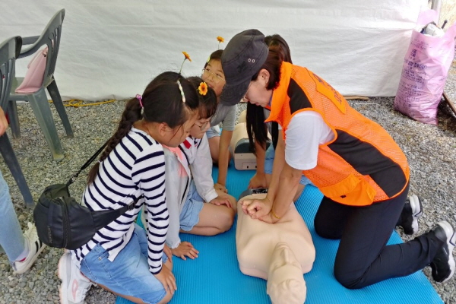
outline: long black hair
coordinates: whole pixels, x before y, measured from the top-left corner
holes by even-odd
[[[178,73],[170,72],[164,72],[153,79],[146,88],[142,96],[141,101],[136,97],[131,99],[127,102],[117,129],[113,136],[109,140],[105,149],[101,155],[99,161],[106,159],[111,152],[128,133],[136,121],[143,119],[147,122],[165,123],[171,128],[182,125],[187,121],[189,114],[188,109],[195,110],[198,108],[199,100],[195,89],[192,84]],[[89,184],[93,182],[99,170],[99,162],[97,162],[89,172],[88,179]],[[185,102],[183,102],[183,97],[179,87],[178,80],[181,85],[185,96]]]
[[[270,77],[266,88],[269,90],[274,89],[278,86],[280,78],[280,68],[283,61],[292,63],[290,50],[288,44],[283,37],[277,34],[266,36],[265,41],[269,48],[269,53],[266,61],[260,69],[265,69],[269,72]],[[267,128],[265,122],[264,108],[250,103],[248,103],[247,106],[246,121],[247,131],[249,139],[249,148],[256,154],[255,143],[256,142],[265,148],[268,139]],[[271,131],[274,143],[276,147],[278,136],[278,123],[273,122]],[[260,71],[252,77],[252,80],[256,80]]]
[[[217,97],[214,90],[205,84],[207,90],[206,94],[202,94],[199,92],[199,88],[204,82],[201,77],[196,76],[192,76],[187,78],[187,79],[194,87],[197,92],[199,99],[199,117],[205,119],[210,117],[214,115],[216,111],[217,107]]]

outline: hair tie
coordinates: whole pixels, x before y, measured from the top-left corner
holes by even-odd
[[[142,96],[139,94],[137,94],[136,97],[138,100],[141,107],[142,108],[144,108],[142,101]]]
[[[184,92],[181,84],[179,80],[177,80],[177,82],[182,98],[182,102],[185,103],[186,103],[185,93]]]

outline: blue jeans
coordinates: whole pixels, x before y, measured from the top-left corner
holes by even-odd
[[[81,272],[92,281],[105,286],[111,290],[120,294],[139,298],[146,303],[157,303],[165,297],[166,292],[161,282],[149,271],[149,267],[147,259],[148,253],[148,247],[147,238],[145,230],[135,224],[135,229],[129,242],[119,253],[112,263],[108,258],[108,252],[99,244],[94,247],[90,252],[81,262]],[[163,268],[167,258],[163,253]]]
[[[11,199],[8,186],[0,171],[0,245],[4,250],[10,262],[14,261],[25,251],[25,242]]]
[[[265,174],[272,174],[273,164],[275,156],[275,151],[272,143],[271,143],[266,151],[265,156],[265,164],[264,168]],[[313,185],[312,182],[305,176],[303,174],[300,180],[300,184],[304,186],[307,185]]]

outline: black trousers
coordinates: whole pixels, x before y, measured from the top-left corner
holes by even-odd
[[[351,289],[361,288],[391,278],[405,276],[422,269],[430,264],[442,242],[431,233],[426,233],[408,242],[394,245],[386,245],[397,223],[403,208],[408,192],[408,187],[403,193],[395,198],[363,207],[356,207],[339,204],[324,196],[316,215],[314,224],[317,234],[327,239],[340,239],[340,243],[335,260],[334,273],[337,280],[345,287]]]

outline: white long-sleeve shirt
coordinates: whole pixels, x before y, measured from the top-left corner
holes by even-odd
[[[165,159],[162,145],[156,141],[146,133],[136,128],[132,129],[120,142],[100,165],[99,171],[93,183],[86,187],[83,197],[84,204],[93,211],[119,209],[142,196],[137,202],[132,210],[128,211],[105,227],[99,230],[88,243],[73,251],[79,262],[99,243],[109,254],[109,260],[113,261],[119,252],[124,248],[131,238],[134,228],[134,222],[143,204],[147,210],[148,264],[152,274],[160,273],[162,266],[162,256],[169,223],[169,213],[166,205],[165,178]]]
[[[186,141],[192,145],[188,148],[184,141],[184,143],[180,145],[181,148],[187,156],[190,164],[193,178],[198,192],[205,202],[209,202],[218,196],[214,187],[214,182],[212,178],[212,161],[207,136],[205,135],[200,139],[195,139],[188,137]]]
[[[166,181],[167,203],[170,219],[170,224],[166,242],[170,248],[176,248],[181,242],[179,235],[180,227],[180,214],[187,197],[191,179],[193,179],[198,193],[203,198],[204,202],[209,202],[218,196],[214,188],[214,183],[212,177],[212,161],[207,138],[205,134],[202,139],[196,139],[189,137],[178,148],[164,149],[165,153],[166,171]]]

